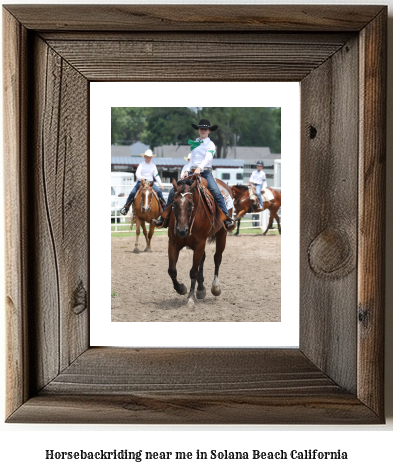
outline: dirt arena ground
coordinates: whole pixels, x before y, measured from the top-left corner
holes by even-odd
[[[133,253],[135,237],[124,237],[112,238],[112,277],[111,286],[113,295],[111,317],[114,322],[279,322],[281,318],[281,236],[277,235],[244,234],[239,236],[227,236],[227,243],[219,273],[219,279],[222,291],[220,297],[214,297],[210,290],[214,274],[214,260],[215,244],[206,244],[206,258],[204,268],[205,285],[207,292],[205,299],[196,301],[195,305],[191,310],[187,304],[187,295],[182,296],[177,294],[168,275],[167,236],[154,235],[152,242],[152,252]],[[192,259],[192,250],[184,249],[180,253],[177,269],[179,281],[190,287],[189,271]],[[145,249],[145,240],[141,232],[139,248]]]

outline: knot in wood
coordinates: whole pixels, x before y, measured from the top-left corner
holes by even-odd
[[[338,279],[347,275],[355,268],[355,262],[354,253],[351,248],[350,240],[345,232],[333,229],[325,229],[311,242],[308,248],[309,265],[315,274],[323,278]]]
[[[86,309],[87,303],[87,295],[86,291],[82,282],[80,282],[73,295],[73,313],[77,315],[81,313]]]

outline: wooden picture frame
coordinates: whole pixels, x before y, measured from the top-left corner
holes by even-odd
[[[194,6],[68,5],[10,5],[3,8],[4,40],[6,220],[7,316],[7,421],[17,423],[70,423],[321,424],[384,424],[383,376],[384,293],[386,38],[387,6],[291,6],[206,6],[194,16]],[[89,276],[89,81],[210,81],[299,81],[301,85],[301,151],[300,340],[299,349],[138,349],[90,347],[89,338]]]

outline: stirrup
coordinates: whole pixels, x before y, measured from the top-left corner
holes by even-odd
[[[160,217],[156,219],[152,219],[152,221],[157,227],[162,228],[167,228],[169,224],[169,219],[168,217],[164,219],[161,215]]]
[[[232,231],[236,226],[236,222],[230,219],[226,219],[224,222],[224,225],[227,231]]]
[[[118,212],[124,216],[126,216],[128,214],[129,210],[129,206],[125,206]]]

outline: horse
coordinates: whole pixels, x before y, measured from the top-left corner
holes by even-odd
[[[216,251],[214,257],[215,268],[211,291],[214,296],[220,296],[221,290],[218,275],[223,253],[226,245],[227,230],[219,218],[215,203],[213,203],[211,213],[197,184],[201,182],[206,188],[207,182],[203,178],[194,176],[192,185],[190,180],[184,180],[179,184],[173,179],[173,184],[175,191],[168,229],[168,252],[169,264],[168,273],[173,282],[173,286],[178,294],[184,295],[188,292],[185,285],[177,280],[177,273],[176,266],[181,249],[187,246],[193,250],[193,261],[190,273],[191,285],[188,297],[188,305],[193,306],[196,300],[205,298],[206,292],[204,285],[203,267],[206,255],[205,251],[206,241],[216,243]],[[222,187],[232,196],[229,186],[217,179],[217,184]],[[197,291],[195,296],[196,281],[198,281]],[[233,216],[231,208],[228,215]]]
[[[236,216],[235,220],[238,224],[236,233],[233,235],[237,236],[239,234],[240,222],[241,219],[245,214],[254,212],[252,208],[252,202],[249,197],[248,185],[238,184],[230,187],[235,199],[234,204],[236,212]],[[278,225],[279,234],[281,234],[281,227],[278,212],[281,206],[281,192],[273,188],[268,188],[272,192],[274,199],[274,203],[263,201],[263,210],[270,209],[270,216],[268,226],[263,234],[265,237],[275,218]]]
[[[134,253],[140,253],[138,247],[138,243],[140,232],[140,227],[142,226],[147,245],[144,251],[147,252],[151,252],[151,242],[154,232],[155,226],[152,220],[160,211],[160,208],[157,196],[153,192],[154,181],[149,182],[144,180],[141,183],[141,187],[136,194],[133,205],[133,213],[136,223],[136,238],[134,250]],[[145,223],[147,222],[150,224],[149,233],[147,234]],[[131,221],[131,231],[133,226],[134,220]]]

